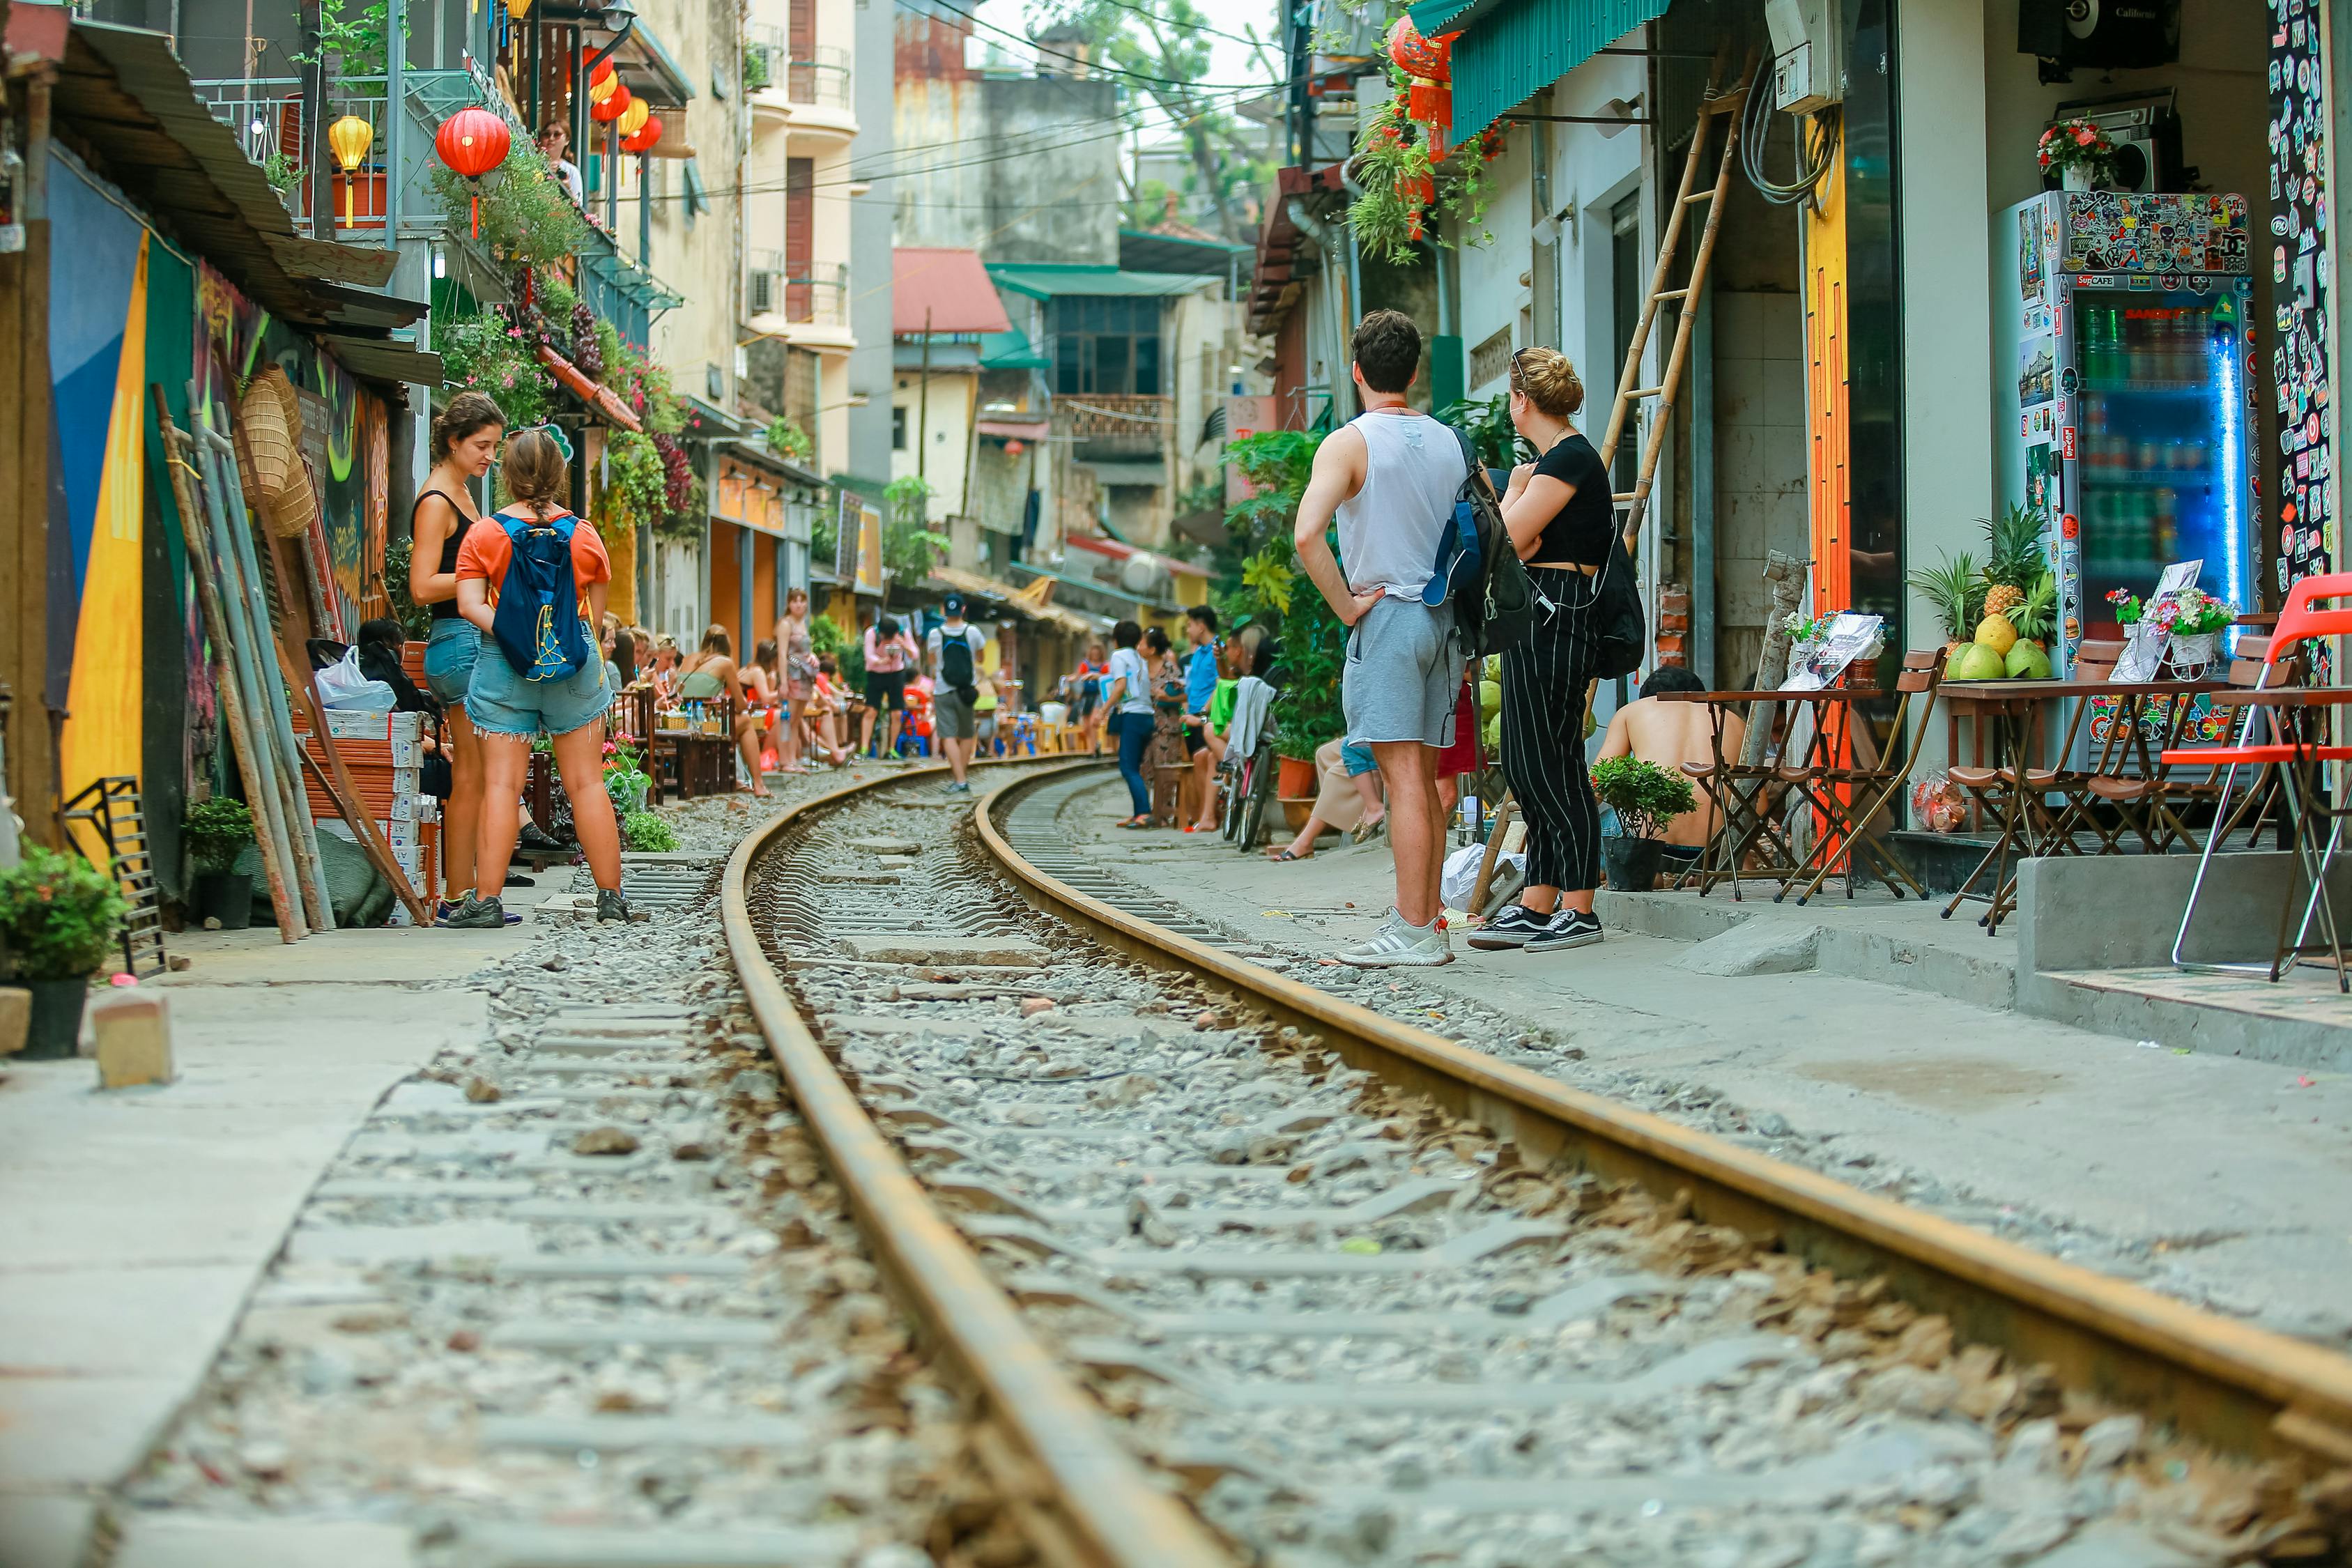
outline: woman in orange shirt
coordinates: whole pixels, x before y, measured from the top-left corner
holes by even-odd
[[[507,441],[500,479],[513,504],[468,531],[458,552],[456,574],[459,613],[485,635],[470,682],[467,707],[485,752],[487,800],[520,799],[527,775],[530,741],[541,731],[549,735],[579,840],[598,889],[596,920],[627,922],[631,913],[621,892],[618,824],[602,777],[603,721],[613,701],[594,629],[604,610],[612,567],[601,540],[588,521],[572,516],[559,499],[568,491],[566,458],[552,437],[541,428],[519,431]],[[567,524],[571,530],[569,552],[584,658],[572,675],[536,680],[515,668],[496,633],[496,602],[508,579],[517,533]],[[513,813],[485,811],[478,828],[475,890],[446,923],[455,929],[501,929],[505,920],[500,897],[519,827]]]

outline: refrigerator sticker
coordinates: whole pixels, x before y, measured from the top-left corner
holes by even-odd
[[[2018,388],[2021,405],[2028,408],[2050,403],[2057,394],[2053,345],[2047,337],[2029,341],[2021,344]]]
[[[2077,458],[2075,426],[2069,426],[2063,428],[2060,433],[2062,455],[2065,460],[2072,461]]]
[[[2045,279],[2044,255],[2039,215],[2033,206],[2026,206],[2018,213],[2020,276],[2021,298],[2030,301],[2039,300],[2043,292]]]
[[[2280,449],[2292,481],[2282,485],[2278,518],[2282,545],[2274,568],[2280,590],[2313,571],[2326,570],[2335,549],[2330,456],[2320,414],[2332,395],[2332,367],[2326,330],[2330,279],[2317,243],[2327,220],[2327,119],[2318,29],[2307,23],[2304,0],[2268,0],[2273,24],[2267,73],[2270,89],[2269,228],[2280,240],[2272,260],[2280,353],[2273,355],[2272,389],[2283,418]]]

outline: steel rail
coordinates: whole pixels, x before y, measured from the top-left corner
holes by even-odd
[[[759,939],[750,910],[749,884],[754,862],[783,835],[823,812],[942,767],[911,769],[827,792],[786,809],[741,840],[725,865],[720,892],[725,935],[746,999],[799,1112],[856,1216],[899,1301],[962,1373],[983,1418],[975,1450],[1035,1548],[1051,1563],[1081,1568],[1229,1568],[1232,1558],[1200,1521],[1160,1487],[1110,1431],[1098,1406],[1059,1370],[958,1231],[948,1222],[864,1110],[794,1006]]]
[[[2214,1315],[2131,1283],[2098,1274],[1566,1085],[1299,983],[1120,910],[1035,868],[1008,841],[996,815],[1029,790],[1068,769],[1037,771],[990,792],[975,815],[977,835],[987,852],[1034,903],[1144,962],[1213,977],[1281,1021],[1319,1037],[1348,1063],[1428,1097],[1514,1143],[1532,1164],[1560,1162],[1610,1179],[1632,1179],[1664,1199],[1687,1198],[1691,1215],[1850,1278],[1884,1277],[1895,1293],[1923,1311],[1946,1313],[1958,1340],[1997,1346],[2021,1367],[2047,1363],[2062,1384],[2138,1410],[2219,1450],[2251,1457],[2300,1457],[2326,1468],[2352,1463],[2352,1359]]]

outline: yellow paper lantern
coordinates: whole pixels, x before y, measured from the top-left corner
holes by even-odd
[[[616,122],[619,132],[624,139],[633,136],[642,128],[651,113],[650,106],[642,99],[632,101],[629,106],[621,115]]]
[[[610,98],[621,84],[617,72],[609,72],[599,79],[592,79],[588,88],[588,97],[592,102],[601,104]]]
[[[521,21],[529,12],[532,0],[505,0],[507,9],[513,20]]]
[[[344,183],[344,227],[353,227],[352,197],[353,180],[350,177],[367,154],[373,141],[373,128],[367,121],[356,115],[345,115],[329,126],[328,138],[331,148],[346,176]]]

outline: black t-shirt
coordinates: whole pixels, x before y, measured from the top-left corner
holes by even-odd
[[[1608,560],[1611,534],[1616,525],[1610,478],[1592,446],[1580,433],[1571,430],[1538,458],[1533,474],[1554,479],[1573,488],[1572,496],[1544,529],[1536,549],[1526,558],[1530,565],[1564,563],[1601,565]]]

